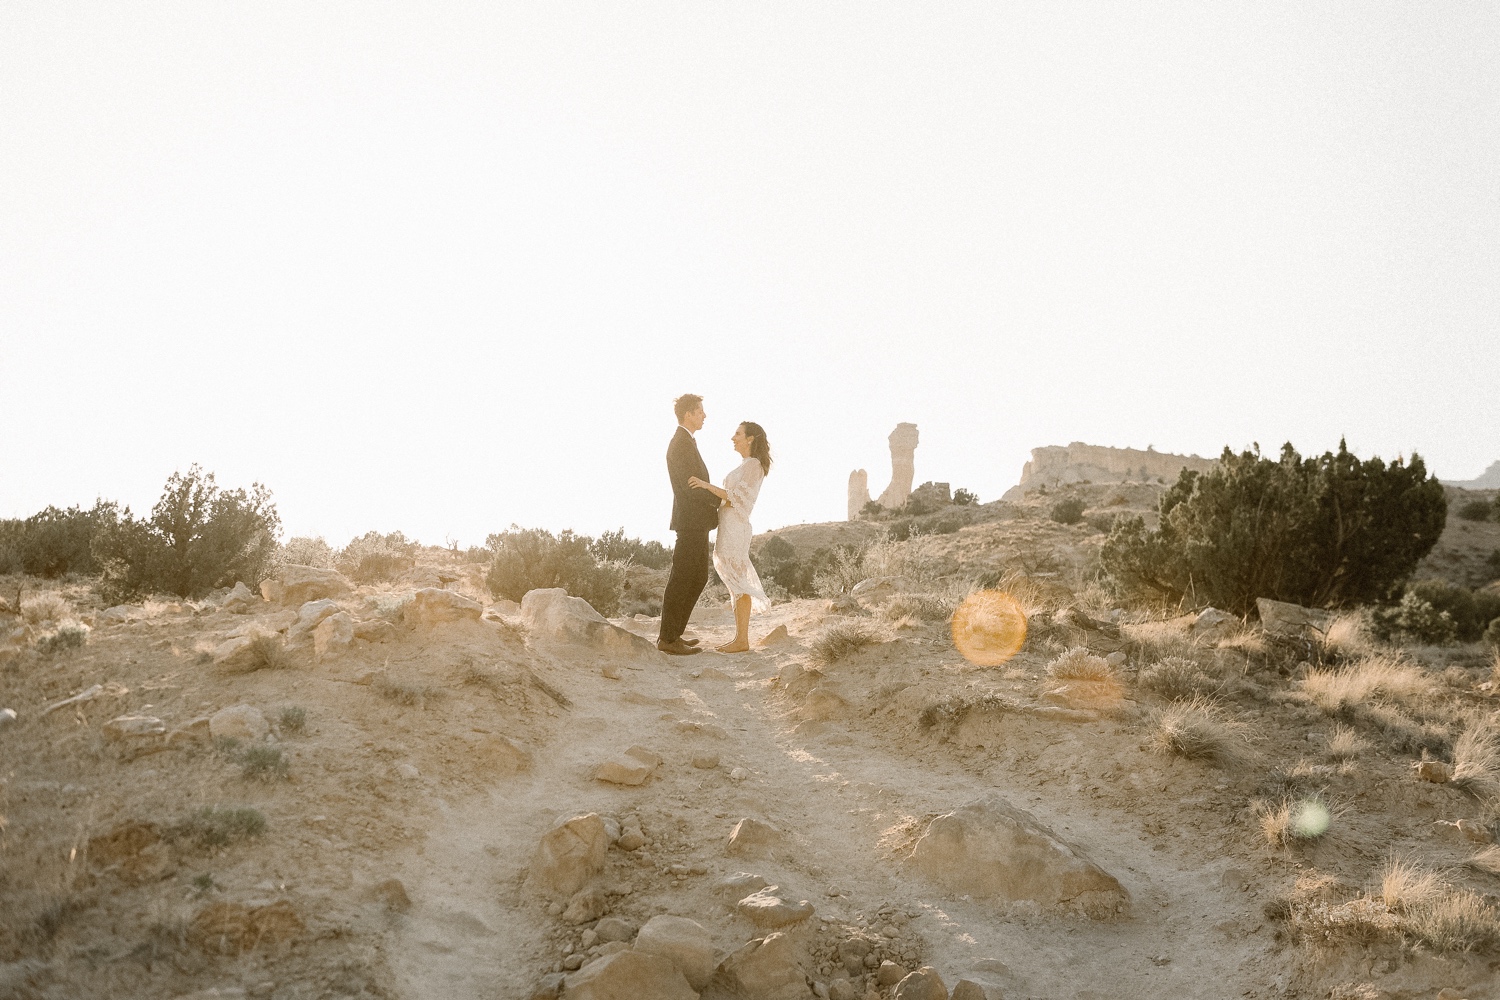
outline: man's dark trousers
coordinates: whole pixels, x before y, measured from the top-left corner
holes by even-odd
[[[664,594],[659,642],[672,642],[681,638],[696,603],[708,579],[710,551],[708,534],[717,527],[719,499],[707,490],[693,489],[687,483],[693,476],[708,482],[709,475],[692,435],[680,425],[670,442],[667,454],[667,465],[673,492],[673,507],[670,527],[677,536],[670,575]]]
[[[671,569],[664,595],[659,640],[669,642],[681,638],[690,618],[693,609],[707,582],[709,575],[710,543],[708,530],[691,529],[677,531]]]

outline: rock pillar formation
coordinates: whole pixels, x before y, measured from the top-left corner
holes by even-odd
[[[905,503],[912,490],[914,479],[914,455],[918,442],[918,430],[916,425],[911,423],[899,423],[888,438],[891,453],[892,475],[890,483],[878,498],[878,502],[887,509],[897,509]],[[868,477],[865,470],[855,470],[850,476],[848,490],[848,515],[850,520],[856,519],[870,499],[868,489]]]

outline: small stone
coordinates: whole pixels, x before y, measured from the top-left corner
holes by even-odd
[[[750,776],[750,772],[745,767],[735,767],[730,772],[729,776],[732,781],[739,782],[746,780]]]
[[[209,726],[213,739],[233,739],[249,741],[263,740],[270,730],[269,723],[259,709],[246,704],[238,704],[221,710],[210,717]]]
[[[321,661],[335,657],[349,648],[355,637],[354,622],[351,616],[344,612],[338,612],[327,617],[317,625],[313,632],[314,655],[316,660]]]
[[[153,738],[165,734],[165,726],[159,718],[141,715],[128,715],[115,718],[104,724],[102,728],[103,735],[108,739],[115,742],[125,742]]]
[[[897,984],[892,994],[893,1000],[949,1000],[949,994],[945,984],[938,973],[930,967],[924,967],[902,978]]]
[[[557,893],[570,895],[577,892],[590,879],[604,870],[609,843],[607,830],[601,818],[595,812],[568,818],[542,837],[530,873],[544,888]]]
[[[16,711],[11,708],[0,709],[0,730],[16,723],[18,717]]]
[[[388,909],[398,912],[406,912],[411,908],[412,902],[402,881],[396,878],[392,878],[376,884],[368,891],[371,898],[385,905]]]
[[[648,841],[638,828],[626,828],[616,842],[617,846],[626,851],[636,851]]]
[[[779,845],[783,839],[782,832],[769,824],[748,817],[740,819],[731,832],[726,849],[728,853],[739,855],[760,853]]]
[[[1446,783],[1450,781],[1452,776],[1452,767],[1445,762],[1436,760],[1423,760],[1414,763],[1413,767],[1421,780],[1433,783]]]
[[[600,671],[602,676],[608,679],[617,680],[621,679],[621,672],[619,667],[613,663],[607,662],[601,665]]]
[[[420,776],[420,772],[418,768],[409,763],[403,762],[396,766],[397,772],[404,778],[408,780],[417,780]]]
[[[562,962],[562,967],[566,970],[571,971],[579,969],[582,965],[584,960],[584,955],[581,953],[574,953],[565,957]]]
[[[970,979],[960,979],[955,985],[951,993],[950,1000],[993,1000],[1000,1000],[1001,994],[998,988],[990,987]]]
[[[719,754],[708,754],[706,755],[697,755],[692,758],[692,766],[699,769],[713,769],[718,767],[720,760]]]
[[[770,883],[764,878],[755,874],[739,872],[718,881],[714,887],[714,891],[722,895],[730,895],[738,899],[767,887]]]
[[[835,979],[829,984],[828,991],[829,1000],[858,1000],[859,994],[856,986],[850,979]]]
[[[564,905],[560,902],[554,901],[548,905],[547,910],[548,914],[555,917],[561,915],[564,909]]]
[[[806,920],[814,914],[814,907],[806,899],[793,904],[775,894],[776,886],[768,886],[740,900],[736,905],[737,911],[759,927],[766,928],[779,928]]]
[[[596,920],[607,911],[607,902],[603,893],[596,890],[584,889],[574,894],[563,911],[561,920],[566,923],[576,925]]]
[[[1489,844],[1493,842],[1494,838],[1489,829],[1480,822],[1470,819],[1460,819],[1455,824],[1458,831],[1466,839],[1477,844]]]
[[[166,741],[167,746],[173,747],[189,744],[205,744],[211,741],[210,718],[206,716],[202,716],[184,723],[167,734]]]
[[[611,916],[600,920],[593,930],[600,942],[619,941],[629,942],[638,934],[636,925],[622,918]]]
[[[225,611],[236,614],[245,614],[263,602],[261,598],[253,593],[242,581],[237,581],[233,588],[223,599],[220,603],[220,608]]]
[[[768,647],[791,641],[789,633],[785,625],[778,625],[757,642],[757,645],[761,647]]]
[[[892,961],[887,960],[880,962],[876,976],[876,983],[883,987],[893,986],[898,983],[908,975],[907,970]]]
[[[644,784],[651,776],[662,761],[659,756],[642,747],[633,746],[619,756],[601,763],[594,768],[592,775],[595,779],[612,783],[634,786]]]

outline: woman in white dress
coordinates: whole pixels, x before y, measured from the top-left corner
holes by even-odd
[[[752,534],[750,516],[765,477],[771,468],[772,460],[764,429],[755,422],[742,422],[731,439],[734,447],[743,458],[742,463],[727,475],[722,489],[693,476],[689,481],[691,488],[706,489],[721,499],[718,526],[713,555],[713,566],[729,591],[735,616],[736,637],[730,642],[716,648],[724,654],[749,651],[749,621],[752,610],[763,611],[770,607],[749,553]]]

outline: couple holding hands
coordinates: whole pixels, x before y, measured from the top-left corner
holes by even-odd
[[[720,653],[748,652],[750,611],[763,611],[770,606],[749,555],[752,536],[750,515],[772,461],[764,429],[755,422],[740,422],[731,440],[742,461],[725,479],[722,487],[713,485],[694,438],[706,419],[701,395],[687,394],[675,399],[674,408],[679,425],[667,449],[667,465],[674,498],[670,528],[677,534],[672,563],[664,595],[657,649],[676,656],[698,653],[698,639],[683,639],[692,610],[708,580],[709,533],[718,529],[711,556],[714,568],[728,589],[735,616],[736,638],[716,648]]]

